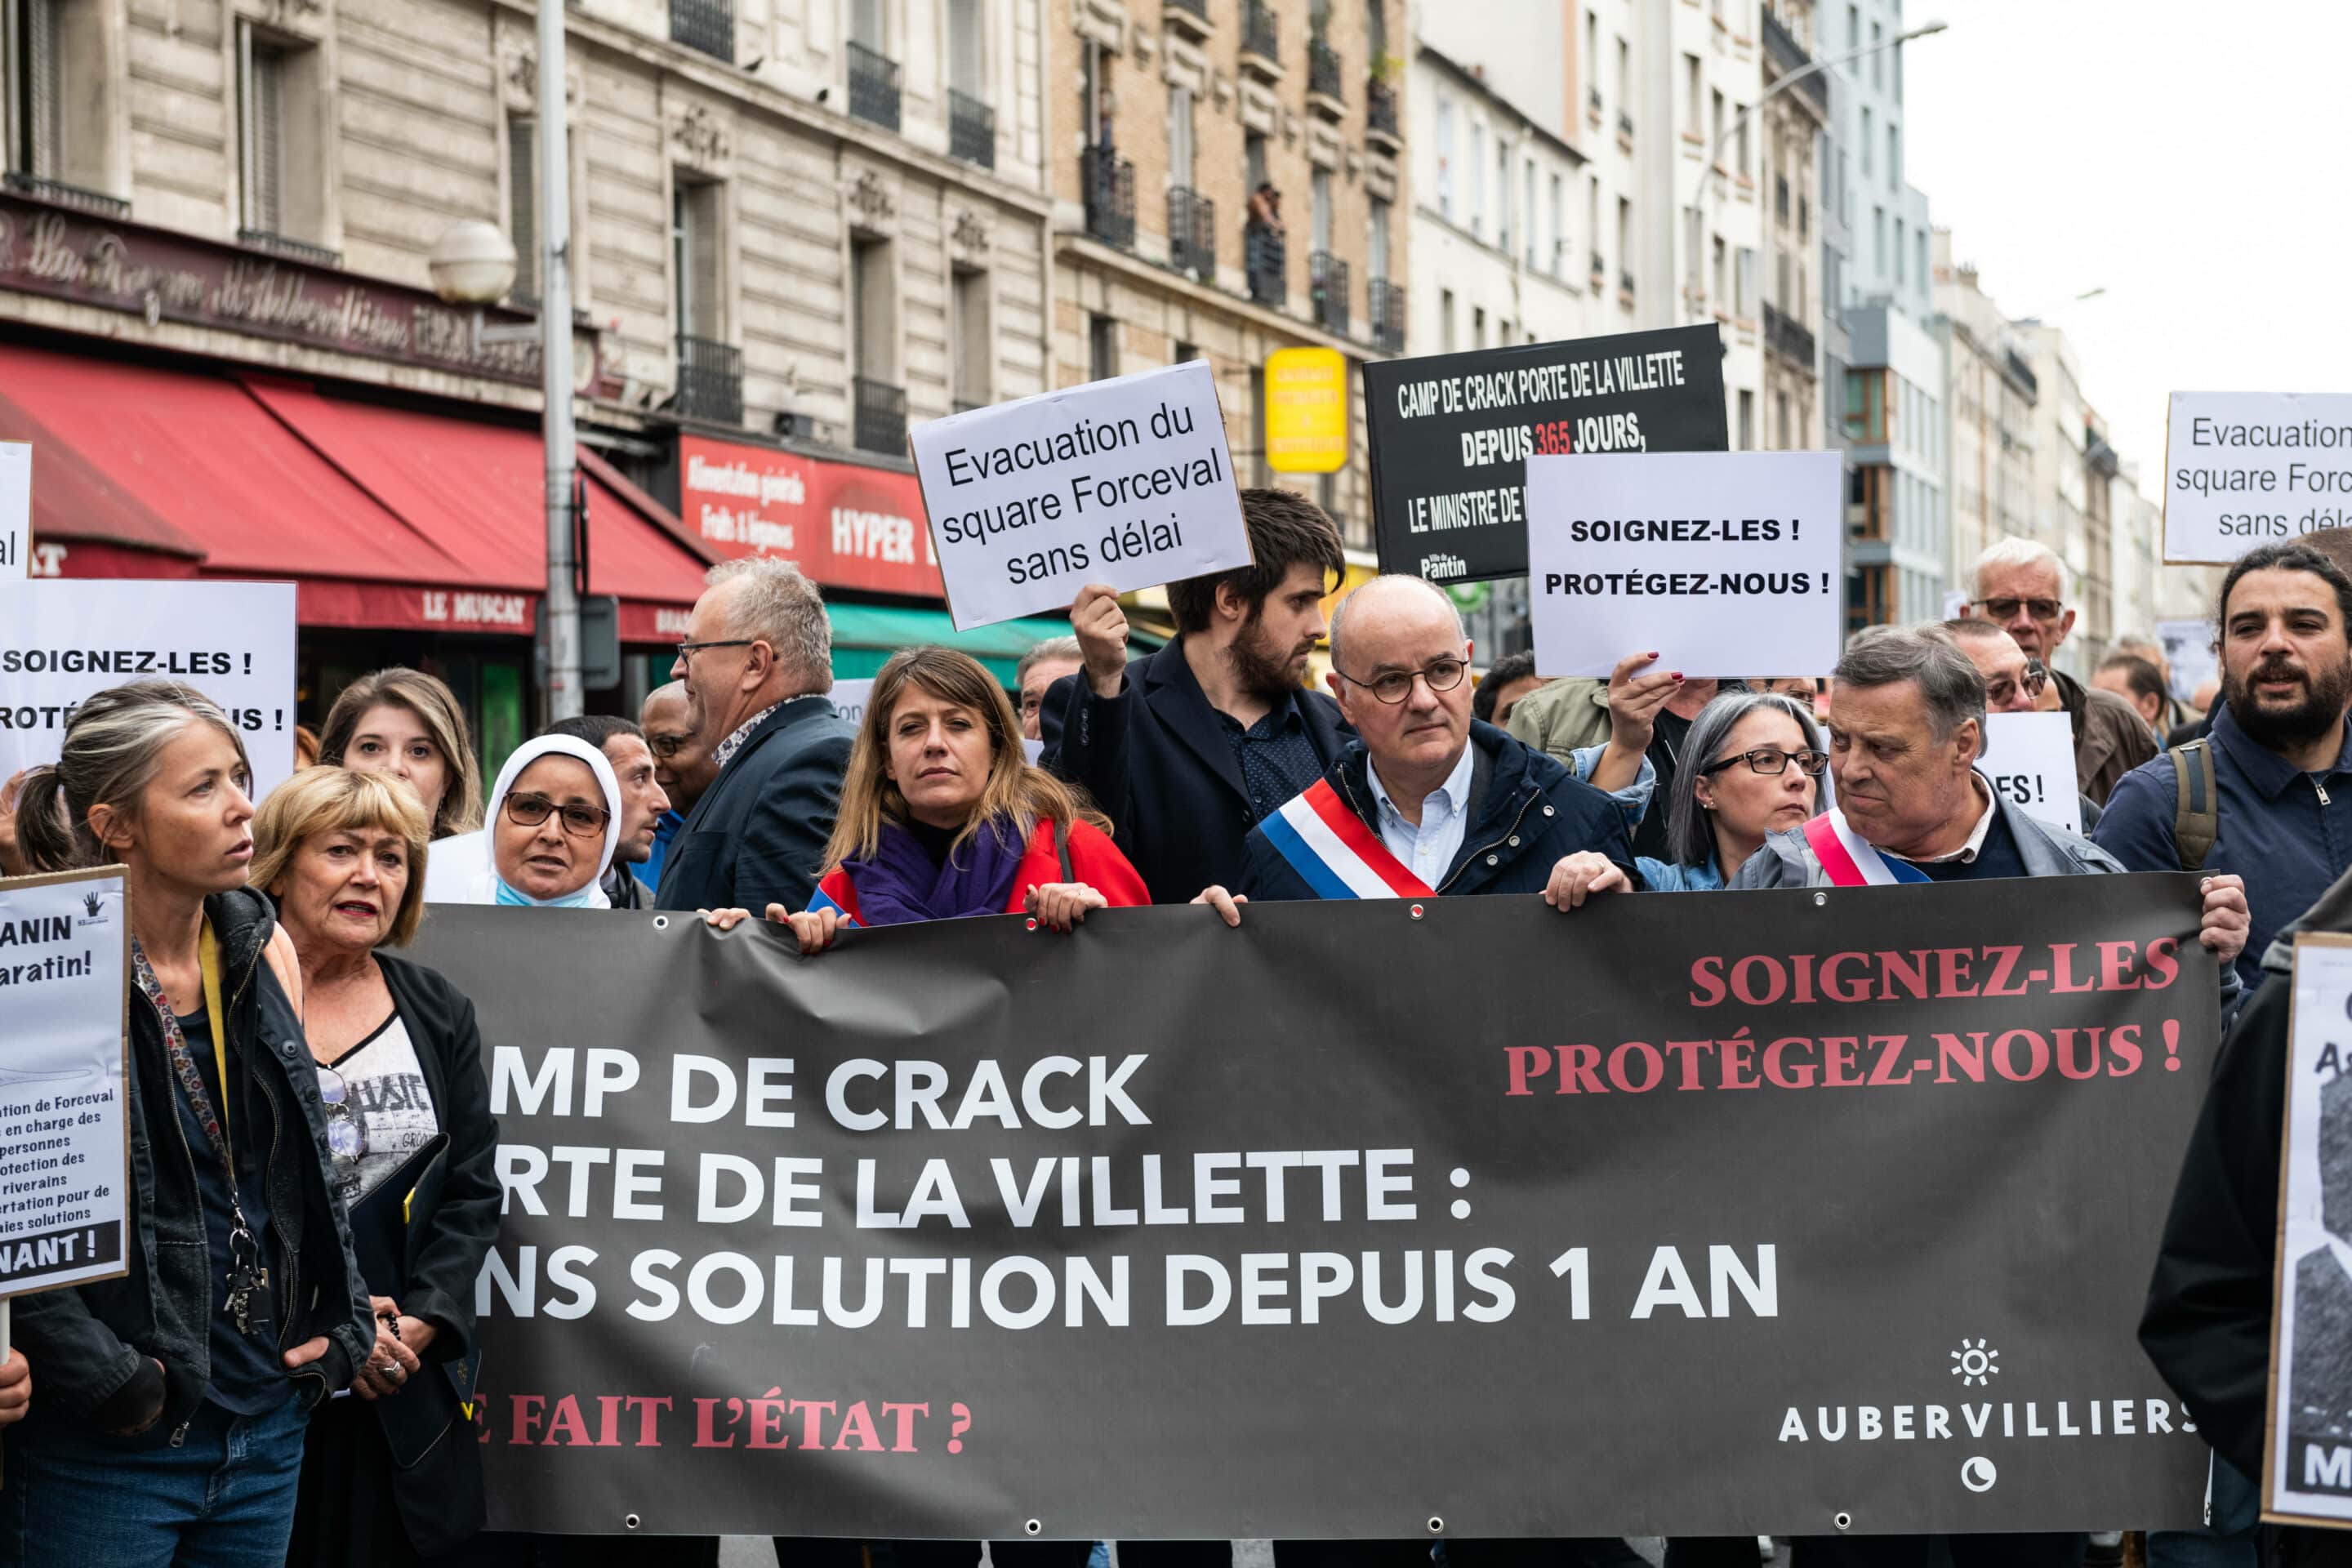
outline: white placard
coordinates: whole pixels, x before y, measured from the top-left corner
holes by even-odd
[[[1979,766],[1997,794],[2032,817],[2072,834],[2083,833],[2079,787],[2071,721],[2065,712],[1991,713],[1987,720],[1987,746]]]
[[[847,679],[837,679],[833,681],[830,696],[838,715],[854,726],[862,724],[866,706],[874,682],[873,678],[858,678]]]
[[[128,1187],[124,1037],[128,992],[128,921],[121,868],[0,881],[0,1016],[6,1017],[6,1052],[0,1058],[0,1298],[124,1274],[125,1193]]]
[[[2215,633],[2213,622],[2201,619],[2158,621],[2152,633],[2164,648],[2170,673],[2170,691],[2177,700],[2188,704],[2199,685],[2219,674],[2218,658],[2214,647]]]
[[[955,415],[916,427],[910,440],[950,610],[959,630],[1068,606],[1087,584],[1103,583],[1125,592],[1249,564],[1251,552],[1211,368],[1195,361]]]
[[[1657,650],[1659,668],[1713,678],[1827,671],[1839,658],[1843,624],[1841,455],[1833,452],[1535,455],[1527,459],[1531,618],[1538,668],[1548,677],[1605,677],[1628,652]]]
[[[2164,514],[2164,559],[2170,563],[2230,563],[2256,545],[2352,524],[2352,395],[2240,393],[2173,393],[2169,404]]]
[[[2327,1192],[2351,1179],[2352,1135],[2352,1079],[2342,1071],[2352,1040],[2347,1005],[2352,1005],[2352,942],[2338,935],[2300,937],[2295,942],[2272,1378],[2273,1406],[2266,1437],[2263,1485],[2264,1515],[2352,1521],[2352,1440],[2344,1436],[2343,1414],[2352,1404],[2352,1377],[2339,1351],[2352,1317],[2352,1217],[2340,1193],[2331,1213]],[[2329,1144],[2335,1147],[2335,1170],[2328,1169]]]
[[[28,442],[0,442],[0,581],[14,581],[29,576],[31,470],[32,448]]]
[[[254,773],[256,801],[292,773],[296,690],[296,589],[292,584],[61,578],[34,583],[0,582],[0,780],[28,765],[56,761],[68,719],[81,700],[100,690],[142,678],[170,678],[187,683],[226,710],[243,736]]]

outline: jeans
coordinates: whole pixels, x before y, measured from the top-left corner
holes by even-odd
[[[0,1564],[7,1568],[280,1568],[287,1554],[308,1416],[291,1397],[274,1411],[249,1416],[233,1415],[207,1402],[197,1410],[176,1448],[153,1433],[133,1440],[27,1423],[11,1432],[0,1499]]]
[[[2147,1538],[2147,1561],[2150,1568],[2255,1568],[2258,1562],[2259,1488],[2216,1454],[2212,1456],[2210,1481],[2210,1525],[2195,1530],[2151,1531]]]

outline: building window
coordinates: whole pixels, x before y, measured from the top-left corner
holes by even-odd
[[[1599,111],[1599,88],[1598,76],[1600,68],[1599,24],[1597,12],[1588,9],[1584,17],[1584,51],[1580,60],[1589,77],[1589,89],[1595,116]]]
[[[1740,247],[1736,258],[1736,285],[1735,313],[1741,321],[1753,321],[1758,314],[1759,273],[1759,252],[1751,247]]]
[[[1556,279],[1564,275],[1568,245],[1565,213],[1564,179],[1559,173],[1553,173],[1549,179],[1549,202],[1551,254],[1549,270]]]
[[[992,168],[995,163],[996,127],[988,75],[985,0],[948,0],[950,154],[980,166]]]
[[[1171,185],[1187,189],[1194,188],[1195,120],[1193,97],[1190,89],[1181,84],[1171,84],[1168,90],[1168,156],[1169,178]]]
[[[740,424],[742,418],[740,351],[727,343],[724,289],[723,185],[676,178],[673,192],[672,258],[678,374],[675,407],[681,415],[724,424]]]
[[[1094,314],[1088,318],[1088,374],[1090,380],[1098,381],[1115,377],[1118,373],[1118,321],[1108,315]]]
[[[858,237],[852,239],[849,264],[853,438],[857,448],[901,457],[905,456],[906,410],[904,391],[898,379],[899,326],[894,259],[890,242],[880,238]]]
[[[1630,43],[1621,36],[1616,41],[1616,100],[1620,107],[1620,125],[1623,125],[1632,102],[1632,63]]]
[[[1202,358],[1197,344],[1180,340],[1174,343],[1172,363],[1184,363]]]
[[[1929,282],[1927,242],[1929,235],[1924,230],[1915,230],[1914,236],[1916,264],[1915,277],[1923,287]]]
[[[1887,154],[1887,181],[1890,190],[1900,188],[1901,180],[1899,126],[1889,124],[1886,129]]]
[[[1368,267],[1370,279],[1381,281],[1390,278],[1391,216],[1391,204],[1383,198],[1374,196],[1370,198]]]
[[[1498,136],[1496,147],[1495,170],[1496,215],[1496,246],[1508,258],[1512,246],[1513,194],[1509,174],[1510,149]]]
[[[1081,38],[1081,100],[1079,123],[1087,146],[1099,146],[1107,140],[1108,120],[1106,110],[1107,74],[1111,61],[1102,45],[1093,37]]]
[[[1776,394],[1775,405],[1776,436],[1775,449],[1783,450],[1796,449],[1791,439],[1790,416],[1790,400],[1785,393]]]
[[[1755,395],[1751,390],[1742,389],[1738,393],[1738,414],[1737,449],[1744,451],[1755,449]]]
[[[1631,292],[1633,271],[1632,266],[1633,253],[1633,211],[1630,198],[1621,196],[1618,200],[1616,242],[1621,289]]]
[[[950,299],[954,412],[985,405],[993,401],[992,383],[993,367],[991,275],[983,269],[959,269],[953,275]]]
[[[1718,157],[1726,124],[1726,108],[1724,96],[1720,89],[1714,89],[1709,96],[1709,116],[1707,126],[1706,155],[1711,160]],[[1694,132],[1698,129],[1696,123],[1696,105],[1694,105]]]
[[[1440,289],[1438,301],[1441,352],[1450,353],[1457,351],[1455,319],[1455,297],[1451,289]]]
[[[530,117],[510,117],[508,121],[509,202],[509,237],[516,254],[516,276],[509,297],[518,303],[535,304],[541,294],[539,228],[537,205],[537,124]]]
[[[1526,266],[1531,270],[1538,268],[1538,244],[1537,219],[1537,174],[1535,163],[1531,159],[1523,163],[1520,221],[1524,237],[1524,258]],[[1557,212],[1557,203],[1555,199],[1555,216]]]
[[[1469,181],[1470,227],[1474,236],[1484,238],[1486,209],[1486,135],[1483,121],[1473,121],[1470,134]]]
[[[1906,268],[1906,224],[1898,216],[1895,222],[1894,263],[1894,275],[1895,283],[1899,286],[1905,283]]]
[[[1436,128],[1434,140],[1436,205],[1440,216],[1450,220],[1454,216],[1453,185],[1454,138],[1454,110],[1451,99],[1442,94],[1436,100]]]
[[[1846,46],[1849,52],[1858,49],[1860,46],[1860,22],[1858,5],[1849,5],[1846,11],[1847,36]]]
[[[1245,180],[1250,192],[1254,194],[1259,187],[1267,184],[1266,140],[1264,133],[1253,131],[1244,133]]]
[[[1471,310],[1472,349],[1477,350],[1486,348],[1486,312],[1484,307],[1474,306]]]
[[[1866,179],[1874,174],[1874,152],[1875,138],[1873,113],[1869,107],[1865,106],[1860,111],[1861,131],[1859,139],[1861,172]]]
[[[1712,238],[1711,248],[1710,286],[1712,297],[1719,307],[1729,300],[1728,251],[1727,241],[1719,235]]]
[[[1701,58],[1694,53],[1684,56],[1684,72],[1685,82],[1685,130],[1690,140],[1697,141],[1702,133],[1701,110],[1703,81]]]
[[[301,241],[307,249],[324,237],[324,183],[316,50],[263,35],[248,22],[238,23],[238,123],[242,197],[240,238],[257,245]],[[304,258],[333,264],[338,258],[323,253]]]
[[[1603,270],[1601,253],[1602,236],[1601,220],[1601,198],[1598,174],[1589,174],[1587,181],[1587,231],[1591,249],[1591,268],[1597,274]]]
[[[1883,26],[1874,20],[1870,26],[1871,44],[1874,51],[1871,57],[1871,75],[1874,88],[1882,88],[1884,84],[1884,70],[1885,52],[1880,47],[1883,40]]]
[[[1886,240],[1886,216],[1884,207],[1874,207],[1873,238],[1874,249],[1874,270],[1883,277],[1888,268]]]

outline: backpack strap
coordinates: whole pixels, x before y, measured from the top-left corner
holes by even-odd
[[[2209,739],[2202,738],[2168,750],[2175,774],[2177,802],[2174,827],[2179,868],[2186,872],[2200,870],[2219,835],[2218,784]]]

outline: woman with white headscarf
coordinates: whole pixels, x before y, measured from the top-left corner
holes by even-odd
[[[600,750],[574,737],[552,734],[528,741],[509,756],[495,782],[482,830],[436,843],[427,864],[425,896],[427,902],[605,909],[611,904],[598,882],[619,843],[622,804],[617,779]]]

